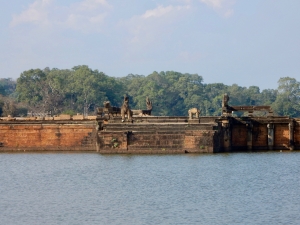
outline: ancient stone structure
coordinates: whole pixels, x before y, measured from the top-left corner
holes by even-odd
[[[146,105],[147,109],[145,110],[131,110],[133,115],[146,116],[150,116],[153,108],[152,105],[152,101],[150,101],[150,100],[147,96],[146,101]]]
[[[196,108],[193,108],[188,110],[189,118],[190,119],[197,118],[198,119],[200,115],[200,110]]]
[[[61,115],[57,117],[36,117],[18,118],[10,117],[0,118],[0,152],[11,151],[92,151],[102,153],[143,153],[147,154],[158,153],[164,154],[179,153],[203,153],[259,151],[294,150],[300,150],[300,118],[294,118],[273,116],[271,108],[265,108],[265,106],[228,106],[229,99],[228,94],[222,105],[223,115],[211,117],[201,116],[197,118],[183,117],[143,116],[128,117],[132,120],[129,124],[122,122],[123,118],[119,114],[109,117],[103,115],[84,117],[80,115]],[[231,109],[243,111],[247,110],[251,112],[260,109],[267,110],[268,114],[264,117],[252,115],[237,117],[232,116]]]
[[[228,115],[231,116],[233,111],[239,112],[237,111],[244,112],[248,112],[248,116],[253,116],[253,112],[256,111],[264,111],[268,113],[268,116],[272,116],[273,114],[273,112],[270,106],[230,106],[228,105],[229,97],[227,94],[224,94],[222,102],[222,115],[224,116]]]
[[[95,119],[91,120],[85,120],[77,121],[61,119],[63,120],[41,120],[28,120],[0,121],[0,151],[48,151],[95,151],[97,143],[97,129],[96,131],[97,124]]]
[[[188,124],[188,117],[158,117],[152,116],[150,117],[133,117],[133,123],[129,123],[120,125],[122,123],[120,119],[115,118],[107,123],[101,123],[101,128],[98,133],[98,138],[99,142],[98,147],[98,152],[103,153],[143,153],[147,154],[158,153],[166,154],[175,153],[214,153],[214,146],[217,146],[219,142],[216,130],[218,125],[215,121],[215,117],[203,117],[203,124]]]
[[[146,105],[147,109],[137,110],[131,110],[129,106],[129,99],[126,95],[124,98],[124,101],[122,107],[111,106],[110,101],[104,101],[103,104],[104,107],[98,107],[97,110],[97,115],[104,117],[106,116],[108,119],[112,116],[121,116],[122,114],[122,108],[123,106],[124,118],[123,120],[125,121],[125,117],[126,115],[129,121],[133,115],[146,116],[150,116],[152,111],[152,102],[147,96],[146,101]],[[130,112],[130,116],[127,115],[129,115],[128,113]]]
[[[223,96],[222,103],[222,108],[227,108],[228,106],[229,97],[227,93],[226,92]]]
[[[125,115],[127,115],[127,120],[130,121],[131,121],[132,113],[129,106],[129,97],[125,95],[124,98],[123,104],[121,108],[121,112],[122,122],[126,121],[125,120]]]
[[[151,115],[152,108],[153,110],[152,102],[147,96],[146,98],[146,102],[147,110],[150,111],[150,114],[148,115]]]
[[[105,115],[109,117],[110,116],[120,116],[121,114],[121,108],[113,106],[111,106],[110,101],[104,101],[103,104],[104,107],[103,108],[99,107],[97,109],[97,114],[101,116],[105,116]]]

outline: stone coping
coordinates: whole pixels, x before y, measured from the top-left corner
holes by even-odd
[[[73,115],[75,116],[67,115],[59,115],[61,116],[49,117],[10,117],[12,116],[4,117],[0,117],[0,121],[57,121],[76,120],[80,121],[89,120],[95,120],[96,122],[97,116],[89,116],[85,117],[82,115]]]

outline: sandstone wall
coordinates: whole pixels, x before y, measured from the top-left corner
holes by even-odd
[[[264,149],[268,148],[268,131],[267,126],[266,124],[256,123],[253,127],[253,149]]]
[[[295,120],[295,126],[294,135],[294,139],[295,149],[300,149],[300,118],[296,119]]]
[[[21,121],[15,118],[7,118],[7,120],[0,120],[0,152],[9,151],[93,151],[103,153],[142,153],[147,154],[166,153],[209,153],[218,152],[272,150],[300,150],[300,119],[294,119],[286,117],[266,117],[262,118],[250,117],[241,118],[223,117],[202,117],[198,120],[194,119],[190,120],[186,117],[155,117],[135,118],[133,123],[128,122],[122,123],[120,118],[113,118],[108,121],[103,118],[90,118],[90,120],[78,116],[73,118],[57,118],[50,120],[38,120],[35,118],[31,118]]]
[[[288,124],[275,124],[274,131],[275,131],[274,140],[274,149],[288,149],[289,147],[289,128]]]
[[[33,121],[29,122],[9,121],[9,122],[0,122],[0,151],[96,151],[96,137],[95,122],[82,122],[78,123],[71,121]]]
[[[286,117],[264,117],[260,118],[252,117],[245,117],[243,118],[226,118],[220,119],[220,123],[223,126],[219,129],[223,136],[221,141],[222,145],[221,147],[222,151],[236,151],[259,150],[300,150],[300,120]]]
[[[238,148],[240,147],[245,149],[246,147],[247,149],[247,127],[243,124],[237,124],[232,126],[232,142],[234,147]]]
[[[214,150],[214,143],[218,143],[216,136],[217,131],[213,130],[214,125],[188,124],[184,123],[180,124],[173,123],[173,124],[168,123],[150,124],[123,124],[113,123],[104,125],[103,130],[99,131],[98,135],[99,145],[99,153],[132,153],[155,154],[160,153],[164,154],[181,153],[212,153]]]

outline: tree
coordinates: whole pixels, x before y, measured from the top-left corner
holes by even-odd
[[[45,91],[46,87],[46,75],[43,71],[39,69],[34,69],[36,70],[30,69],[32,70],[24,71],[17,80],[17,83],[16,90],[18,94],[18,100],[21,101],[25,102],[31,105],[31,106],[39,108],[43,106],[44,96]]]
[[[278,94],[276,100],[272,105],[273,109],[280,115],[287,115],[293,117],[300,117],[300,82],[293,78],[288,77],[284,77],[279,79],[278,84]]]
[[[50,111],[55,112],[59,111],[58,106],[63,97],[61,93],[61,87],[57,86],[57,82],[55,82],[55,76],[49,74],[52,72],[47,68],[44,70],[39,69],[24,71],[21,75],[17,80],[17,86],[18,100],[24,102],[28,103],[35,111],[44,112]],[[48,75],[47,77],[46,72]]]
[[[178,116],[185,116],[190,108],[199,108],[202,115],[213,116],[217,116],[221,115],[221,107],[223,95],[227,93],[230,97],[229,105],[272,105],[274,112],[280,115],[300,116],[299,95],[299,83],[296,79],[288,77],[281,78],[278,82],[279,86],[277,90],[269,89],[260,91],[258,86],[242,87],[236,84],[230,86],[220,83],[204,84],[202,76],[195,74],[181,73],[174,71],[163,71],[159,73],[155,71],[147,76],[130,74],[125,77],[119,78],[110,77],[103,73],[92,69],[85,65],[81,65],[68,69],[46,68],[42,70],[39,69],[24,71],[17,80],[16,93],[13,87],[14,81],[7,79],[6,80],[0,79],[0,94],[7,96],[17,96],[19,101],[29,104],[32,109],[43,111],[51,111],[57,114],[63,112],[83,112],[86,114],[91,111],[97,106],[102,106],[103,101],[109,100],[113,106],[121,106],[124,94],[130,97],[130,107],[133,109],[142,109],[146,107],[145,103],[146,97],[149,97],[153,103],[153,115]]]
[[[108,100],[113,104],[115,104],[121,96],[120,91],[122,91],[122,87],[120,83],[116,80],[107,76],[102,72],[97,71],[99,70],[91,70],[88,66],[82,65],[84,66],[78,66],[73,68],[72,76],[69,77],[69,81],[72,95],[76,98],[77,106],[83,110],[84,113],[87,114],[89,108],[93,105],[97,105],[102,104],[103,101]]]
[[[0,94],[4,96],[8,96],[14,93],[16,88],[16,81],[15,81],[10,78],[0,78]]]
[[[69,78],[71,75],[71,70],[60,70],[55,68],[47,72],[47,84],[48,89],[45,90],[47,91],[45,94],[47,99],[48,105],[48,110],[53,112],[55,114],[60,113],[65,110],[66,105],[67,106],[72,109],[73,108],[73,104],[68,102],[68,94],[70,91],[70,85]],[[73,100],[72,97],[71,100]],[[44,71],[46,70],[45,68]]]
[[[12,116],[16,116],[17,108],[15,103],[12,99],[7,97],[3,97],[1,103],[2,101],[2,107],[1,112],[2,110],[2,116],[6,116],[10,115]]]

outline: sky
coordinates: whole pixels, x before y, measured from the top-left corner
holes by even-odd
[[[148,75],[155,71],[174,71],[201,75],[206,83],[223,83],[227,85],[237,84],[244,87],[257,86],[261,89],[274,89],[278,87],[277,81],[282,77],[291,77],[300,80],[300,0],[151,0],[44,0],[0,0],[0,78],[10,78],[17,79],[23,71],[37,68],[44,69],[45,67],[63,69],[69,69],[78,65],[87,65],[92,69],[101,71],[109,76],[118,77],[123,77],[131,74]]]

